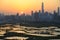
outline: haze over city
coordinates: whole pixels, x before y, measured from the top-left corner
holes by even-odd
[[[17,12],[21,14],[23,13],[30,14],[30,13],[33,9],[33,11],[41,10],[41,5],[42,1],[44,2],[44,9],[45,11],[52,12],[52,11],[57,10],[57,8],[59,5],[58,1],[59,2],[58,0],[1,0],[0,1],[0,12],[6,14],[16,14]]]
[[[58,39],[59,40],[60,38],[60,0],[0,0],[0,40],[51,40]]]

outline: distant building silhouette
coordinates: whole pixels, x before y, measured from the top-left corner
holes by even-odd
[[[32,21],[34,21],[34,13],[35,12],[31,11]]]
[[[35,11],[35,13],[32,9],[31,14],[32,15],[27,15],[24,13],[20,15],[19,14],[18,12],[16,15],[7,15],[7,16],[3,14],[0,14],[0,23],[19,23],[22,22],[20,23],[33,22],[38,22],[36,23],[41,22],[58,22],[59,24],[60,20],[60,7],[57,8],[57,13],[55,9],[53,12],[53,14],[47,11],[44,11],[44,3],[42,2],[41,6],[41,10]]]
[[[60,7],[58,7],[58,15],[60,15]]]
[[[41,13],[40,9],[38,12]]]
[[[39,14],[36,10],[34,14],[35,20],[35,21],[39,21]]]
[[[19,13],[17,13],[16,16],[19,16]]]
[[[44,3],[42,1],[42,12],[44,15]]]

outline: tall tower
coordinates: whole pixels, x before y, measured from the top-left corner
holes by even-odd
[[[58,0],[58,10],[57,11],[59,16],[60,14],[60,0]]]
[[[60,7],[58,7],[58,15],[60,15]]]
[[[42,12],[44,15],[44,3],[42,1]]]

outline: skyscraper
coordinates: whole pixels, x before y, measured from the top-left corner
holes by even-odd
[[[19,13],[17,13],[16,16],[19,16]]]
[[[60,7],[58,7],[58,15],[60,15]]]
[[[42,1],[42,12],[44,15],[44,3]]]

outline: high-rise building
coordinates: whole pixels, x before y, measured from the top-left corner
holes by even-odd
[[[36,10],[34,14],[35,21],[39,21],[39,14]]]
[[[19,13],[17,13],[16,16],[19,16]]]
[[[34,13],[35,12],[31,11],[32,21],[34,21]]]
[[[42,12],[44,15],[44,3],[42,1]]]
[[[60,15],[60,7],[58,7],[58,15]]]
[[[41,13],[40,9],[38,12],[39,13]]]
[[[57,13],[54,9],[54,13],[53,11],[54,15],[55,18],[57,15]]]

